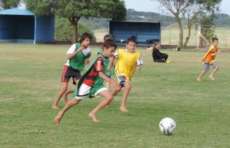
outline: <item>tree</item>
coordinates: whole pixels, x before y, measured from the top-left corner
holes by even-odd
[[[179,37],[178,48],[184,47],[188,44],[190,39],[192,26],[198,21],[199,15],[203,12],[208,12],[212,11],[217,8],[218,4],[222,1],[220,0],[158,0],[163,7],[170,12],[174,16],[179,28]],[[187,35],[184,43],[184,32],[183,28],[184,28],[183,24],[183,20],[186,20]]]
[[[183,42],[184,36],[182,20],[182,16],[185,11],[188,6],[189,8],[190,2],[190,0],[158,0],[162,6],[166,9],[174,16],[179,28],[179,37],[178,48],[184,47],[183,46]]]
[[[2,0],[2,5],[4,9],[7,9],[13,7],[17,7],[17,6],[20,1],[21,0]]]
[[[198,21],[199,16],[203,8],[202,7],[200,4],[193,1],[190,1],[190,5],[187,8],[183,13],[183,19],[185,19],[185,22],[187,34],[185,38],[185,40],[183,44],[183,47],[187,47],[191,37],[191,33],[193,25],[197,23]]]
[[[82,17],[99,17],[112,18],[121,19],[125,18],[126,12],[126,8],[125,10],[124,2],[119,0],[109,0],[111,1],[105,0],[68,0],[70,1],[63,0],[59,0],[57,4],[57,8],[56,9],[57,15],[67,18],[71,24],[74,30],[73,41],[74,42],[78,40],[78,25],[81,18]],[[119,16],[115,15],[118,11]],[[118,9],[121,8],[122,6],[122,9]]]
[[[32,10],[34,14],[38,16],[45,15],[54,15],[55,13],[56,6],[57,0],[25,0],[25,2],[27,6],[27,8],[31,10],[31,12]]]
[[[68,19],[74,31],[72,41],[74,42],[78,40],[78,32],[79,22],[82,17],[87,17],[85,18],[94,17],[100,17],[111,18],[121,20],[121,19],[125,19],[126,13],[124,2],[120,0],[68,0],[26,0],[27,5],[29,9],[33,11],[36,15],[52,15],[54,14]]]
[[[215,31],[215,27],[214,18],[216,17],[216,13],[218,13],[219,9],[218,4],[222,1],[220,0],[206,0],[206,3],[204,3],[204,1],[205,0],[201,0],[199,1],[203,2],[206,9],[206,11],[201,14],[200,21],[200,33],[202,36],[199,41],[199,47],[204,47],[208,44],[206,43],[210,43],[212,37],[214,37]]]

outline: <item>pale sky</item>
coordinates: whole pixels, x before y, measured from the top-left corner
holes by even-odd
[[[158,0],[125,0],[126,7],[129,9],[129,8],[134,9],[138,11],[147,11],[164,13],[163,9],[162,9],[157,1]],[[221,14],[222,13],[226,13],[230,15],[230,0],[222,0],[220,7]]]

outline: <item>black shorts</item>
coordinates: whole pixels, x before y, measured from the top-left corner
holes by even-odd
[[[69,80],[70,78],[74,78],[72,79],[77,80],[81,78],[81,75],[79,70],[77,69],[73,69],[73,68],[69,66],[65,75],[65,79]]]

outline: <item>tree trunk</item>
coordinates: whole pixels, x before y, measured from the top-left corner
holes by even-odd
[[[72,17],[70,18],[69,19],[69,20],[73,28],[73,30],[72,43],[76,43],[78,41],[79,37],[79,33],[78,26],[80,18],[81,17]]]
[[[177,24],[178,24],[179,30],[179,36],[178,49],[184,48],[183,47],[183,34],[184,36],[183,31],[183,26],[181,18],[180,19],[179,15],[177,15],[175,16],[176,20]]]
[[[191,34],[192,24],[191,22],[188,22],[187,27],[188,33],[184,43],[184,47],[187,47],[190,39],[191,38]]]

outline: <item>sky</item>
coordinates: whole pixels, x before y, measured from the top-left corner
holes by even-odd
[[[129,9],[130,7],[130,9],[134,9],[138,11],[148,11],[152,12],[165,13],[157,1],[158,0],[125,0],[126,7]],[[220,9],[221,13],[225,13],[230,15],[230,0],[222,0],[221,4],[220,5]]]

